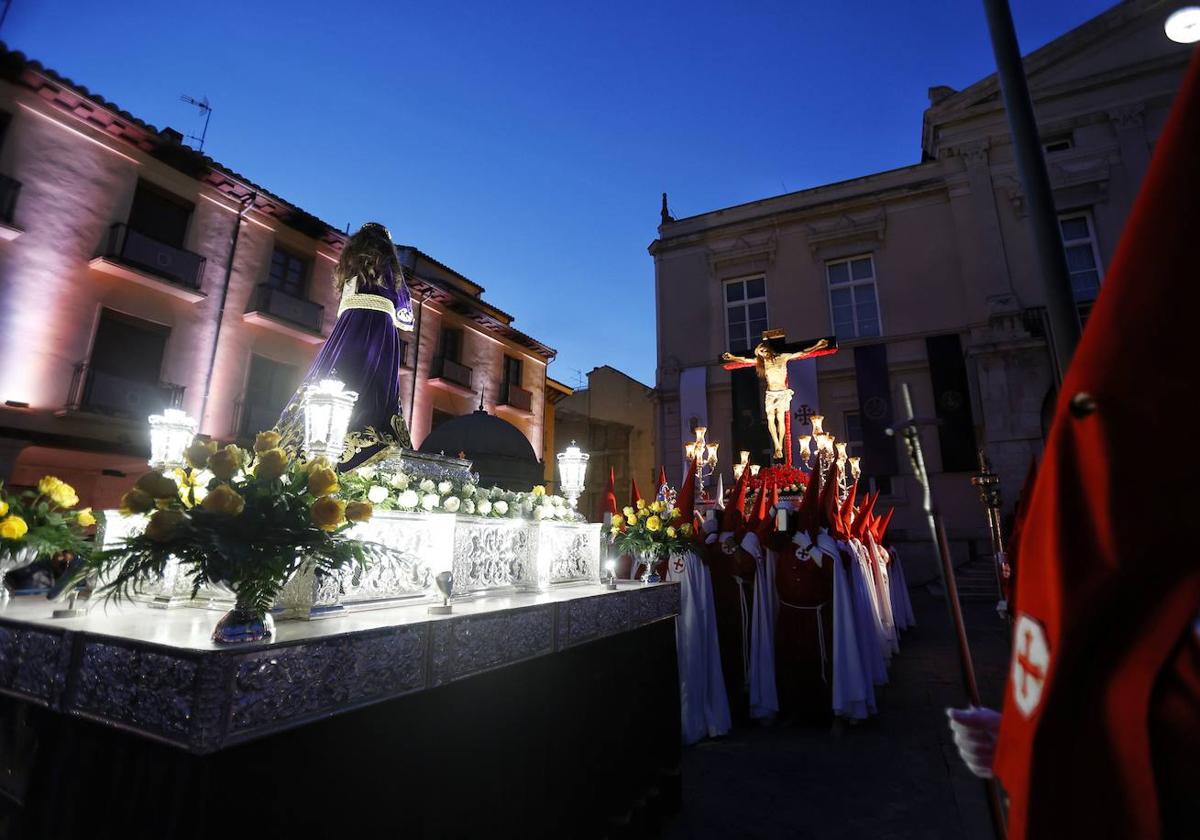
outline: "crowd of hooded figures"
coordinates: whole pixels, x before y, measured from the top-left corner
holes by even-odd
[[[887,546],[886,535],[893,511],[878,515],[874,510],[878,493],[859,496],[857,482],[845,488],[839,463],[832,463],[823,474],[815,469],[801,498],[780,498],[777,488],[764,481],[748,504],[750,472],[745,470],[725,502],[695,517],[696,539],[690,551],[670,557],[660,570],[665,580],[680,582],[681,608],[677,629],[684,743],[728,733],[735,718],[770,722],[780,716],[824,724],[836,718],[855,722],[877,713],[876,688],[887,683],[889,661],[900,649],[900,634],[916,623],[898,554]],[[690,470],[679,495],[678,507],[690,511],[694,492],[694,470]]]

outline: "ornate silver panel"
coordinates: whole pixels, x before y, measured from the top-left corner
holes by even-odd
[[[0,626],[0,690],[48,704],[56,702],[62,689],[65,675],[63,659],[65,648],[61,634],[36,631]]]
[[[408,625],[380,631],[330,638],[307,644],[273,648],[240,658],[235,668],[229,722],[230,735],[250,730],[267,728],[274,729],[292,720],[301,720],[410,692],[424,687],[424,662],[428,631],[426,625]]]
[[[578,582],[598,582],[600,575],[600,524],[542,522],[534,526],[537,542],[537,586],[543,590],[554,584]]]
[[[230,608],[234,602],[233,594],[219,587],[205,586],[193,599],[191,581],[183,571],[178,561],[171,559],[166,563],[163,576],[157,580],[144,581],[138,587],[137,598],[156,607],[167,608],[182,606],[196,606],[224,610]],[[124,516],[117,510],[105,510],[96,541],[106,550],[116,547],[121,541],[143,531],[149,518],[143,514]]]
[[[124,724],[177,741],[186,741],[189,734],[198,666],[196,659],[175,656],[155,650],[88,640],[79,662],[70,709]]]
[[[383,545],[392,550],[394,556],[370,566],[364,571],[355,568],[347,571],[342,577],[343,594],[342,602],[348,605],[424,596],[433,593],[433,579],[436,574],[451,568],[455,516],[451,514],[410,513],[391,511],[380,511],[368,522],[356,526],[347,534],[352,538]]]
[[[431,685],[440,685],[477,673],[537,656],[553,652],[555,641],[554,633],[555,617],[554,605],[549,604],[528,609],[466,616],[455,622],[434,622],[431,662]]]
[[[454,596],[516,586],[536,586],[534,559],[534,543],[531,537],[531,525],[519,519],[488,519],[464,516],[458,517],[454,534],[453,554]]]

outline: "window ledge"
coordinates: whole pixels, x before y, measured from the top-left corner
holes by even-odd
[[[298,325],[294,325],[258,311],[251,311],[243,314],[243,322],[264,327],[312,345],[319,345],[325,341],[325,336],[318,332],[314,332]]]
[[[144,272],[105,257],[96,257],[88,262],[89,267],[101,273],[129,281],[139,285],[165,293],[190,303],[195,303],[206,299],[207,295],[201,291],[188,288],[156,275]]]
[[[527,410],[507,404],[500,403],[495,406],[497,411],[516,417],[524,419],[532,419],[534,415],[531,410]]]
[[[476,393],[471,389],[449,379],[442,377],[429,377],[426,382],[431,386],[462,396],[474,398]]]

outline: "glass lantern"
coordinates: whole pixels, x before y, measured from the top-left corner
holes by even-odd
[[[344,383],[335,379],[323,379],[316,385],[310,385],[305,388],[302,398],[302,407],[305,421],[304,454],[308,460],[324,455],[335,465],[339,462],[344,451],[344,443],[353,407],[358,397],[357,392],[345,390]]]
[[[151,415],[148,419],[150,428],[151,448],[150,467],[159,470],[168,470],[182,467],[185,462],[184,454],[197,432],[197,421],[178,408],[166,408],[161,415]]]
[[[590,456],[586,453],[582,452],[573,439],[570,446],[563,452],[558,454],[557,458],[561,488],[572,509],[576,508],[578,497],[583,492],[587,466]]]

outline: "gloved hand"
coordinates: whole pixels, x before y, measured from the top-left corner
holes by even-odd
[[[980,778],[989,779],[993,777],[992,768],[1001,716],[999,712],[989,708],[973,707],[965,709],[946,709],[953,737],[962,759],[973,774]]]

